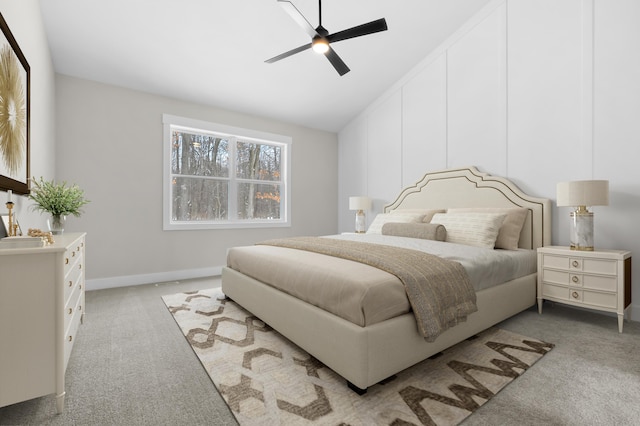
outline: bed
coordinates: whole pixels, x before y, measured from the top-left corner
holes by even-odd
[[[476,290],[475,294],[477,311],[469,315],[467,319],[441,333],[430,343],[419,331],[414,314],[411,310],[366,324],[362,324],[322,308],[266,283],[254,272],[248,273],[234,261],[224,268],[222,274],[222,290],[226,295],[346,379],[351,389],[362,394],[371,386],[534,305],[536,301],[536,277],[535,268],[522,276]],[[523,210],[524,221],[517,240],[517,251],[528,252],[550,243],[550,200],[528,196],[509,180],[478,171],[475,167],[469,167],[430,172],[414,185],[403,189],[395,201],[383,207],[385,215],[427,210],[452,211],[489,211],[505,209]],[[263,250],[285,251],[279,247],[268,247]],[[329,261],[326,255],[313,253],[303,256],[323,256]],[[280,276],[287,276],[286,267],[282,269]],[[358,236],[348,235],[342,239],[352,239]],[[242,252],[242,247],[229,250]]]

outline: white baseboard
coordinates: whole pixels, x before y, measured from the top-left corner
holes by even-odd
[[[220,276],[222,271],[222,266],[215,267],[174,271],[146,274],[112,277],[108,278],[86,279],[86,290],[88,291],[112,288],[164,282],[216,276]]]

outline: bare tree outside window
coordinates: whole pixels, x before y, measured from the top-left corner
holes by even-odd
[[[169,197],[168,209],[170,226],[201,224],[205,225],[245,224],[286,224],[286,185],[285,172],[287,143],[259,139],[237,135],[222,134],[207,129],[199,130],[191,127],[169,124],[165,126],[165,145],[168,150],[168,178],[165,182]]]

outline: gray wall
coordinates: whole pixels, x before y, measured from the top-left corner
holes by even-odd
[[[57,145],[56,150],[57,179],[80,184],[90,201],[82,217],[68,219],[67,230],[87,232],[87,288],[91,289],[216,274],[225,263],[227,249],[233,246],[251,244],[264,239],[297,235],[321,235],[337,233],[337,134],[325,132],[130,90],[56,74]],[[162,231],[163,138],[161,118],[164,113],[284,135],[292,136],[291,198],[292,224],[291,228],[209,230],[199,231]]]
[[[595,206],[595,248],[628,250],[640,257],[640,228],[637,223],[640,207],[640,169],[637,163],[640,156],[640,25],[640,2],[635,0],[495,0],[340,132],[339,201],[340,231],[353,230],[353,212],[348,211],[348,196],[368,195],[374,199],[374,208],[369,214],[369,220],[387,203],[392,202],[403,187],[414,184],[426,171],[473,165],[488,173],[509,178],[528,194],[555,200],[557,182],[584,179],[608,179],[610,183],[610,206]],[[567,246],[569,241],[569,207],[553,208],[552,244]],[[640,295],[640,260],[633,263],[633,294]],[[640,320],[640,297],[632,303],[631,318]]]

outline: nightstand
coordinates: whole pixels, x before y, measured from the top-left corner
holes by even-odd
[[[538,258],[537,267],[537,296],[539,313],[542,313],[543,300],[549,300],[571,305],[603,311],[616,313],[618,317],[618,324],[619,332],[623,332],[623,325],[625,310],[631,303],[631,252],[622,250],[609,250],[581,251],[571,250],[567,247],[552,246],[538,248],[537,253]]]

